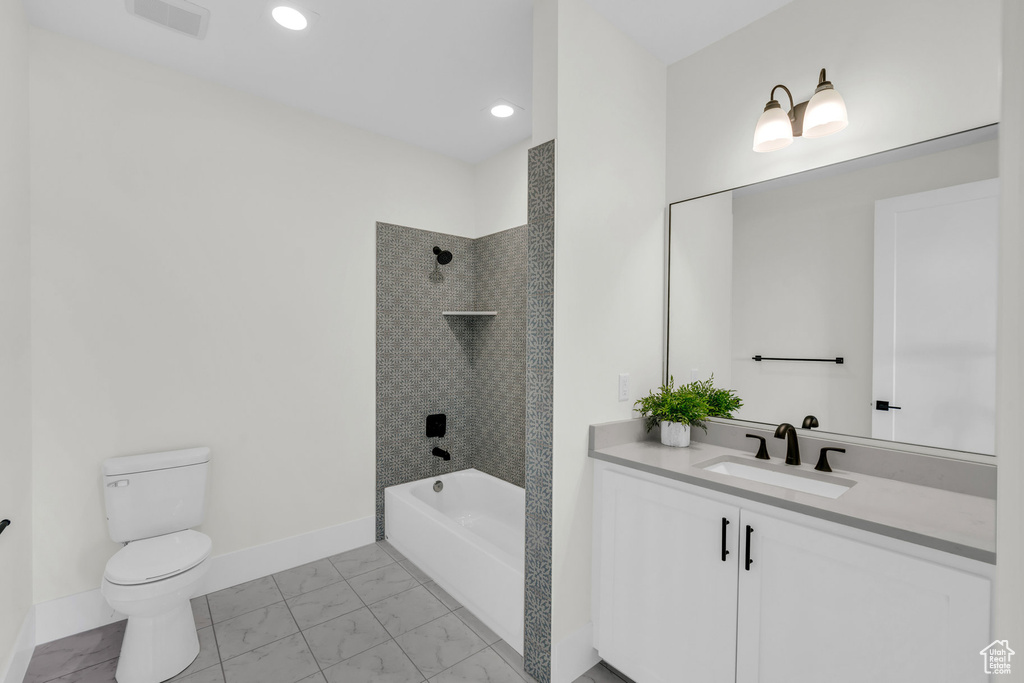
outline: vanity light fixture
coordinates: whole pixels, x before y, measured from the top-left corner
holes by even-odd
[[[840,131],[849,124],[844,99],[826,78],[826,70],[822,68],[814,95],[809,100],[794,105],[792,94],[785,85],[779,84],[772,89],[770,99],[756,125],[753,141],[753,152],[769,152],[784,148],[792,143],[794,137],[818,138]],[[775,91],[781,87],[789,97],[790,109],[787,115],[775,98]]]

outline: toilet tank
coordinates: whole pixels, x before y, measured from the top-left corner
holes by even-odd
[[[205,515],[205,497],[210,455],[210,448],[200,447],[164,452],[111,458],[104,461],[102,467],[104,493],[109,535],[115,542],[133,541],[192,528],[202,523]]]

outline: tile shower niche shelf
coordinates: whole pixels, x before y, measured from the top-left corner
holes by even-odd
[[[441,314],[445,316],[472,317],[492,317],[496,316],[496,311],[445,311]]]

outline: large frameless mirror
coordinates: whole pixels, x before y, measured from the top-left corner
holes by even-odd
[[[733,418],[752,422],[801,424],[811,415],[821,431],[980,454],[994,454],[996,309],[998,222],[997,125],[993,125],[786,177],[672,204],[670,208],[667,373],[679,383],[714,375],[716,385],[735,389],[745,403]]]

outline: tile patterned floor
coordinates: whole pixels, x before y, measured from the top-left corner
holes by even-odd
[[[422,683],[536,683],[523,669],[522,657],[389,544],[381,542],[193,599],[192,603],[201,649],[195,661],[172,681],[183,683]],[[37,647],[23,683],[112,683],[125,625],[123,621]],[[623,683],[621,679],[598,664],[575,683]]]

